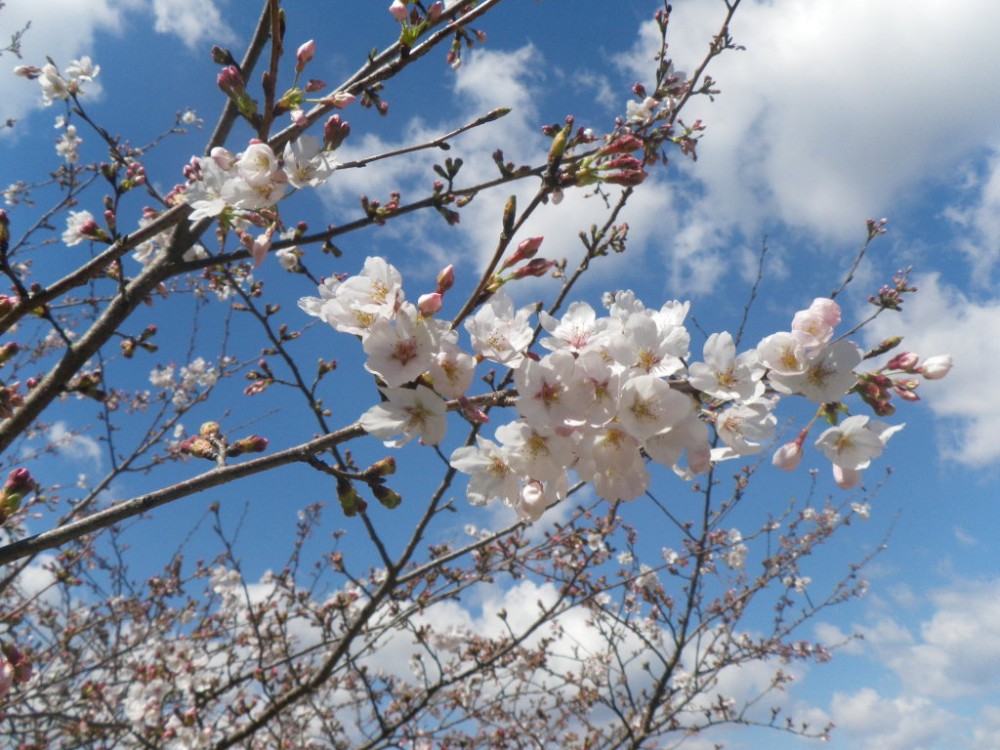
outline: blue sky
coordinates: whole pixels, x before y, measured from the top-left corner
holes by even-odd
[[[625,215],[632,228],[630,247],[582,290],[595,304],[606,286],[635,289],[651,305],[675,297],[693,300],[693,315],[707,331],[736,326],[754,272],[758,249],[767,236],[768,272],[748,338],[785,328],[793,313],[838,285],[863,237],[866,218],[887,216],[891,232],[877,241],[845,301],[845,318],[864,316],[866,299],[899,268],[912,267],[919,293],[898,316],[884,316],[864,333],[866,344],[901,333],[905,348],[925,356],[950,352],[957,363],[949,378],[921,387],[922,402],[900,409],[894,420],[908,423],[867,478],[891,464],[894,474],[873,502],[872,520],[842,535],[828,564],[859,558],[877,546],[891,527],[887,550],[872,563],[870,596],[815,620],[818,635],[834,641],[851,632],[864,633],[830,664],[805,671],[787,697],[820,724],[831,718],[839,727],[829,747],[892,750],[1000,747],[1000,557],[991,537],[998,525],[997,492],[1000,341],[1000,158],[999,7],[986,0],[957,0],[948,4],[894,0],[744,0],[731,31],[746,51],[723,56],[709,70],[722,91],[713,103],[696,101],[683,119],[702,118],[708,126],[695,164],[679,156],[639,192]],[[343,153],[361,156],[451,129],[499,105],[514,108],[507,119],[462,138],[460,149],[470,176],[491,173],[490,152],[499,145],[512,161],[534,158],[546,148],[538,128],[574,113],[581,124],[609,122],[624,106],[632,81],[649,79],[656,32],[649,21],[656,2],[544,2],[507,4],[480,24],[490,39],[455,72],[440,61],[386,89],[390,118],[356,107],[344,112],[353,129]],[[42,65],[46,53],[60,66],[89,53],[103,70],[87,98],[96,119],[140,144],[170,126],[175,113],[192,106],[210,127],[221,99],[206,50],[214,42],[240,49],[256,19],[237,0],[10,1],[0,15],[0,36],[31,20],[23,62]],[[438,216],[419,217],[345,240],[342,249],[354,259],[409,246],[402,267],[414,299],[447,261],[468,277],[491,249],[503,194],[474,200],[457,229],[446,233]],[[288,47],[315,36],[320,49],[308,73],[332,83],[353,71],[371,45],[386,45],[393,28],[382,4],[289,3]],[[40,109],[36,86],[4,74],[0,79],[0,116],[18,118],[17,127],[0,135],[0,186],[55,168],[53,109]],[[297,207],[315,228],[355,216],[360,191],[380,198],[399,185],[414,195],[429,181],[429,156],[337,175],[317,198],[305,197]],[[676,0],[670,53],[682,71],[700,58],[723,13],[722,1]],[[544,234],[546,252],[553,257],[578,254],[576,233],[593,221],[593,204],[574,196],[539,217],[525,235]],[[172,139],[151,158],[147,169],[157,185],[169,190],[189,156],[201,150],[202,133]],[[823,492],[831,492],[826,459],[813,451],[797,475],[760,478],[760,500],[806,494],[809,466],[821,469]],[[274,288],[295,295],[284,305],[289,315],[301,290],[270,263],[258,272]],[[735,732],[732,746],[800,747],[793,739]],[[88,442],[79,441],[67,477],[98,461]],[[165,346],[163,356],[182,363],[188,341],[181,337]],[[181,530],[197,513],[165,513],[157,519]],[[84,159],[99,158],[95,136],[82,130]],[[137,484],[115,488],[121,498],[141,490]],[[312,251],[311,266],[322,273],[320,253]]]

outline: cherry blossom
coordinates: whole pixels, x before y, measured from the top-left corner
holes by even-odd
[[[727,332],[711,333],[704,346],[704,355],[705,361],[692,363],[689,368],[689,382],[691,386],[711,396],[724,400],[751,401],[763,395],[765,387],[761,380],[765,370],[759,363],[754,349],[737,356],[732,336]]]
[[[781,373],[777,372],[769,374],[769,381],[780,392],[801,394],[814,403],[826,403],[836,401],[846,394],[858,380],[853,370],[862,361],[862,352],[853,344],[845,340],[835,342],[819,351],[808,363],[802,373]]]
[[[473,349],[483,357],[513,368],[518,366],[523,359],[525,350],[530,343],[533,335],[529,320],[533,310],[533,306],[526,306],[515,311],[512,300],[505,292],[501,291],[492,296],[473,316],[466,320],[465,327],[471,337]]]
[[[283,154],[283,168],[290,184],[295,188],[316,187],[324,183],[336,168],[337,164],[330,152],[323,150],[323,143],[318,139],[310,135],[302,135],[293,142],[288,143],[285,147]]]
[[[517,475],[510,467],[508,451],[495,443],[481,436],[477,436],[476,446],[466,446],[455,449],[450,458],[450,465],[460,471],[470,475],[467,491],[468,501],[474,505],[485,505],[492,499],[498,498],[511,507],[515,507],[521,500],[521,485]]]
[[[93,214],[85,210],[79,211],[70,211],[67,217],[67,227],[62,236],[62,240],[64,244],[70,247],[77,245],[88,239],[92,238],[93,232],[97,227]]]
[[[428,387],[418,384],[415,389],[401,388],[385,388],[381,389],[387,400],[370,408],[359,420],[361,427],[370,434],[383,440],[387,447],[400,447],[417,435],[425,445],[438,445],[443,440],[446,430],[446,403]],[[401,438],[393,439],[401,434]]]
[[[418,317],[415,308],[410,305],[403,305],[393,320],[382,317],[375,320],[364,338],[363,347],[368,357],[365,363],[365,369],[378,376],[389,386],[400,386],[415,379],[430,366],[436,347],[429,320]]]

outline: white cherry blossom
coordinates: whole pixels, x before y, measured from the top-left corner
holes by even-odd
[[[400,447],[417,435],[425,445],[438,445],[443,440],[446,430],[446,402],[426,386],[418,385],[415,389],[403,388],[387,388],[381,389],[387,400],[370,408],[361,418],[359,423],[366,432],[383,440],[386,447]]]
[[[815,403],[825,403],[837,401],[849,391],[857,381],[857,377],[853,370],[862,361],[862,353],[855,345],[845,340],[839,340],[819,351],[813,359],[809,360],[803,372],[799,373],[787,373],[773,372],[769,374],[769,380],[776,390],[785,393],[798,393]]]
[[[529,320],[534,308],[530,306],[523,307],[516,311],[512,301],[505,292],[501,291],[494,295],[471,317],[466,320],[465,326],[472,339],[473,349],[483,357],[515,369],[524,358],[525,351],[531,341],[533,333]]]
[[[516,507],[521,498],[521,487],[518,475],[509,467],[507,451],[488,439],[477,435],[477,445],[457,448],[451,455],[450,465],[459,471],[470,475],[467,492],[468,501],[474,505],[486,505],[491,499],[499,498],[512,507]]]
[[[751,401],[763,395],[765,388],[761,380],[764,370],[757,359],[756,350],[751,350],[737,356],[733,337],[727,332],[711,334],[704,345],[703,354],[705,361],[693,363],[689,366],[689,382],[691,386],[711,396],[725,401],[730,400]]]

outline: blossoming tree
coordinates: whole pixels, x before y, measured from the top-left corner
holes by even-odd
[[[896,352],[897,339],[863,352],[837,301],[850,276],[830,296],[805,299],[785,330],[747,345],[743,322],[695,340],[686,301],[642,300],[630,290],[607,289],[601,309],[580,298],[588,274],[628,247],[628,228],[619,215],[651,171],[676,153],[693,157],[704,125],[680,119],[689,100],[718,93],[706,70],[712,59],[737,48],[728,30],[740,0],[720,2],[720,29],[692,74],[677,72],[667,56],[668,7],[654,17],[663,41],[647,82],[634,84],[614,122],[581,126],[571,117],[537,131],[547,155],[534,164],[517,165],[495,151],[492,177],[468,180],[459,156],[434,165],[423,197],[361,198],[355,220],[313,231],[295,215],[304,196],[354,169],[427,151],[462,152],[463,137],[508,115],[499,108],[437,138],[368,157],[347,157],[350,107],[368,106],[387,116],[393,78],[442,52],[456,68],[501,0],[393,1],[378,32],[396,39],[336,86],[304,78],[318,42],[285,39],[285,10],[268,0],[243,59],[215,47],[222,112],[202,151],[174,174],[147,175],[146,160],[160,141],[138,148],[93,120],[85,92],[101,70],[91,59],[16,68],[60,114],[59,169],[50,185],[11,184],[0,220],[2,361],[0,445],[9,474],[1,494],[0,715],[4,734],[22,747],[654,747],[724,724],[756,724],[802,734],[826,734],[760,701],[792,678],[791,662],[829,659],[827,646],[801,639],[797,629],[820,610],[863,593],[860,560],[821,591],[808,574],[810,553],[869,510],[863,491],[748,514],[743,507],[758,470],[795,470],[809,444],[829,458],[837,486],[850,491],[903,424],[887,424],[896,400],[914,401],[919,383],[946,375],[951,359]],[[409,247],[387,257],[344,253],[341,237],[429,211],[455,226],[473,198],[533,185],[531,200],[506,199],[496,216],[496,246],[479,267],[456,255],[428,285],[404,281]],[[607,212],[583,233],[576,263],[548,256],[532,222],[576,191],[599,196]],[[96,428],[102,473],[66,487],[47,479],[54,457]],[[291,529],[270,528],[264,544],[243,542],[240,513],[261,505],[294,510]],[[199,520],[173,538],[153,509],[185,500]],[[872,296],[873,315],[900,308],[911,288],[903,273]],[[798,402],[814,411],[780,447],[780,408]],[[768,677],[749,690],[730,690],[734,669],[762,664]],[[177,549],[154,571],[137,544]],[[85,164],[80,144],[94,138],[107,152],[100,164]],[[199,124],[194,112],[183,112],[164,139]],[[870,220],[858,263],[885,223]],[[242,427],[272,411],[264,437]],[[86,258],[46,244],[55,235],[66,248],[91,248]],[[18,219],[30,205],[42,219]]]

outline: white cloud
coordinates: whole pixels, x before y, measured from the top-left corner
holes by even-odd
[[[513,51],[473,50],[456,75],[454,89],[457,112],[434,123],[417,118],[399,128],[402,138],[391,141],[370,134],[347,141],[337,154],[342,161],[368,156],[424,140],[430,140],[498,107],[511,107],[511,112],[499,121],[459,136],[447,154],[436,150],[423,151],[356,170],[341,170],[324,188],[326,204],[332,212],[347,206],[352,212],[361,193],[384,202],[391,190],[401,190],[405,199],[424,195],[433,176],[432,165],[449,156],[465,160],[456,183],[460,188],[498,177],[492,154],[499,146],[506,160],[518,165],[544,163],[549,143],[540,131],[537,103],[544,95],[546,63],[537,49],[528,45]],[[663,179],[661,170],[654,170],[646,184],[634,194],[616,221],[630,226],[628,252],[594,261],[590,282],[600,276],[600,292],[650,280],[650,274],[661,277],[661,287],[688,296],[710,292],[727,266],[713,250],[725,243],[711,216],[678,199],[673,184]],[[537,192],[538,180],[532,177],[483,193],[461,210],[461,221],[449,241],[440,239],[441,217],[426,211],[403,222],[391,222],[379,230],[379,238],[388,238],[398,248],[401,241],[438,265],[423,270],[430,275],[446,262],[470,262],[481,269],[496,247],[504,201],[513,194],[522,210]],[[545,236],[541,254],[552,259],[568,258],[571,271],[583,256],[578,233],[605,221],[610,212],[603,199],[582,190],[568,190],[560,204],[541,206],[513,242],[529,236]],[[607,190],[613,202],[618,196],[617,187]],[[531,285],[522,282],[515,291],[522,292]],[[646,301],[658,307],[663,299]]]
[[[867,750],[949,750],[956,747],[993,748],[1000,733],[1000,713],[988,706],[989,699],[1000,691],[1000,579],[958,583],[924,595],[932,609],[916,622],[901,620],[902,614],[894,609],[891,617],[880,610],[876,620],[854,629],[863,634],[864,653],[897,674],[899,687],[888,689],[883,671],[859,671],[850,679],[858,688],[834,693],[827,711],[841,733],[846,736],[849,747]],[[827,637],[838,637],[842,632],[833,625],[816,628]],[[879,689],[865,684],[864,675],[878,675]]]
[[[973,171],[967,175],[957,201],[945,209],[944,216],[954,224],[959,235],[955,242],[956,248],[967,256],[973,266],[972,283],[981,286],[988,286],[991,280],[990,272],[1000,258],[1000,150],[994,149],[984,163],[981,173]]]
[[[43,2],[28,0],[9,0],[0,13],[0,24],[4,28],[3,44],[8,41],[8,33],[22,28],[30,22],[30,27],[22,39],[22,61],[6,54],[0,61],[0,118],[22,119],[30,110],[42,106],[38,83],[12,76],[10,72],[16,64],[44,65],[46,56],[50,56],[58,67],[63,68],[73,59],[85,55],[92,55],[96,36],[100,33],[121,33],[125,11],[134,5],[134,0],[117,3],[106,0],[47,0]],[[99,91],[99,79],[87,87],[87,98],[96,98]]]
[[[229,43],[236,37],[224,19],[215,0],[153,0],[153,10],[155,17],[155,32],[175,34],[188,48],[194,48],[207,43]]]
[[[852,739],[851,746],[860,750],[930,750],[940,738],[946,735],[955,718],[951,714],[935,706],[932,701],[922,698],[884,699],[872,688],[863,688],[850,694],[836,693],[831,704],[831,715],[839,730]]]
[[[22,41],[22,64],[43,66],[48,55],[62,70],[71,60],[89,54],[96,64],[108,64],[94,53],[100,36],[106,34],[117,36],[125,32],[131,22],[147,26],[149,20],[142,15],[147,11],[154,13],[156,32],[177,35],[189,47],[211,42],[231,42],[235,37],[225,22],[215,0],[153,0],[152,5],[146,0],[9,0],[0,12],[0,25],[3,29],[2,43],[7,43],[10,33],[31,24]],[[38,84],[11,75],[10,70],[19,62],[11,55],[4,55],[0,62],[0,118],[20,119],[41,106]],[[94,100],[100,95],[100,78],[86,86],[86,99]],[[0,129],[0,134],[11,136],[10,129]]]
[[[1000,19],[1000,6],[980,0],[958,0],[948,5],[945,24],[939,7],[902,0],[757,0],[741,4],[731,28],[735,41],[746,46],[745,52],[729,52],[711,63],[709,70],[722,92],[713,104],[695,100],[683,119],[703,118],[708,126],[692,175],[707,186],[705,201],[717,221],[731,221],[753,236],[775,219],[831,238],[850,239],[864,218],[889,213],[917,195],[912,190],[942,177],[953,165],[977,152],[995,133],[1000,92],[994,84],[992,71],[1000,64],[1000,49],[991,37]],[[672,13],[671,53],[679,68],[691,71],[721,19],[721,7],[713,3],[682,3]],[[619,61],[640,80],[651,80],[650,50],[657,36],[649,23],[638,46]],[[969,50],[976,50],[975,63],[970,65]],[[928,40],[933,40],[933,56],[928,56]]]
[[[904,335],[903,349],[919,353],[922,358],[940,354],[951,354],[955,363],[953,369],[945,379],[921,385],[921,396],[935,415],[946,420],[951,427],[952,444],[945,447],[946,457],[973,466],[985,466],[1000,460],[1000,443],[996,439],[995,425],[1000,417],[1000,389],[984,387],[983,375],[993,372],[1000,361],[1000,298],[975,299],[943,281],[939,273],[913,277],[919,292],[905,303],[903,315],[883,315],[867,331],[868,341],[873,342],[890,335]]]
[[[53,445],[64,455],[79,461],[89,461],[99,466],[102,454],[100,444],[94,439],[82,434],[71,432],[62,420],[51,425],[47,435],[48,441]]]

